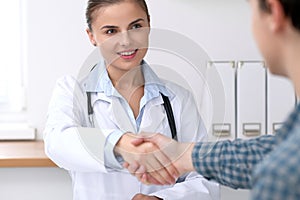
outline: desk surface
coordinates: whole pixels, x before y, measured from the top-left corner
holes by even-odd
[[[43,141],[0,141],[0,167],[56,167],[56,165],[45,155],[44,150],[44,145]]]

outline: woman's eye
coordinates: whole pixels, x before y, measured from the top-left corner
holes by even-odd
[[[132,29],[137,29],[142,27],[140,24],[136,24],[132,26]]]
[[[116,33],[116,30],[112,29],[108,29],[110,30],[106,30],[105,33],[108,34],[112,34]]]

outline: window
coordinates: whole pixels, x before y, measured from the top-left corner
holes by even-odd
[[[0,37],[0,100],[0,114],[4,114],[8,115],[14,113],[22,113],[25,109],[24,81],[23,76],[23,68],[22,63],[24,63],[22,59],[22,27],[21,4],[21,0],[8,0],[6,1],[0,1],[0,28],[1,32]]]

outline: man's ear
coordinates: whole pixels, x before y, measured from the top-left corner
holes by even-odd
[[[86,31],[88,35],[90,42],[95,46],[97,46],[97,44],[94,38],[94,36],[92,32],[92,29],[91,31],[88,27],[86,30]]]
[[[278,1],[280,0],[267,0],[266,2],[268,5],[270,11],[269,16],[269,27],[272,32],[276,32],[281,30],[284,26],[286,22],[287,18],[284,12],[284,10],[282,4]]]

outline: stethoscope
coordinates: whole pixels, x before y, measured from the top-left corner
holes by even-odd
[[[163,103],[167,116],[169,125],[171,130],[172,138],[172,139],[177,140],[177,132],[174,117],[171,105],[168,97],[160,93],[163,99],[164,103]],[[87,100],[88,116],[90,122],[94,127],[94,121],[93,116],[94,112],[91,101],[91,94],[94,92],[86,92],[87,96]]]

